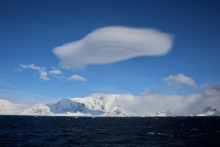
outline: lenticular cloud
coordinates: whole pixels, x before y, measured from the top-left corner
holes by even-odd
[[[173,43],[172,36],[166,33],[161,32],[157,30],[151,29],[142,29],[122,27],[104,27],[106,28],[101,28],[94,31],[89,34],[82,39],[81,40],[65,44],[57,47],[53,49],[53,53],[59,57],[60,61],[60,65],[65,68],[82,68],[90,64],[103,64],[115,62],[135,57],[140,56],[156,56],[163,55],[169,52],[171,48]]]

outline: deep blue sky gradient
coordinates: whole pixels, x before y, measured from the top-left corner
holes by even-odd
[[[49,1],[39,0],[34,1],[22,0],[0,0],[0,93],[7,93],[12,99],[37,100],[42,96],[47,100],[51,100],[68,97],[81,97],[86,96],[92,93],[129,93],[137,95],[147,87],[156,91],[160,94],[166,94],[166,84],[163,79],[168,76],[182,73],[187,76],[193,78],[198,86],[205,84],[214,84],[220,82],[220,70],[219,66],[220,60],[220,2],[204,0],[197,1],[185,0],[156,0],[152,1],[146,0],[93,0],[95,1],[87,0],[76,1],[66,0],[53,0]],[[81,39],[89,33],[96,29],[107,26],[120,26],[140,28],[153,28],[174,35],[174,44],[171,51],[166,56],[154,57],[144,56],[109,64],[97,65],[89,65],[83,70],[75,70],[73,73],[71,70],[61,69],[65,77],[69,77],[73,74],[77,74],[87,79],[86,82],[75,81],[71,82],[67,81],[61,81],[51,77],[51,81],[38,80],[39,76],[35,70],[27,69],[20,72],[15,72],[14,69],[19,67],[20,64],[33,64],[40,67],[45,66],[48,72],[53,67],[58,67],[59,59],[52,53],[52,49],[65,43],[76,41]],[[181,95],[196,93],[199,89],[190,88],[186,86],[183,90],[178,90],[174,93]]]

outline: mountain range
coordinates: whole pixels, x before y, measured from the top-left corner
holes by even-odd
[[[107,116],[121,116],[119,117],[128,116],[142,116],[144,115],[141,115],[135,114],[135,110],[129,110],[122,107],[117,103],[120,97],[116,94],[95,94],[82,98],[68,98],[62,99],[54,103],[41,104],[41,103],[33,105],[31,108],[25,109],[24,110],[23,105],[19,104],[15,104],[7,100],[0,99],[0,115],[31,115],[54,116]],[[207,107],[204,111],[204,114],[199,114],[196,116],[220,116],[220,112],[216,109],[211,107]],[[172,116],[171,112],[169,110],[165,110],[151,115],[145,115],[143,116],[159,117],[163,117]]]

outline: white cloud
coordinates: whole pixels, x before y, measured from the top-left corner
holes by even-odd
[[[65,44],[57,47],[53,49],[53,53],[59,57],[60,61],[60,65],[65,68],[82,68],[87,65],[92,64],[103,64],[115,62],[135,57],[142,56],[157,56],[164,55],[169,52],[172,46],[173,42],[172,36],[169,34],[161,32],[157,30],[151,29],[145,29],[122,27],[104,27],[106,28],[101,28],[94,31],[86,36],[82,39],[77,41]]]
[[[214,88],[210,85],[208,84],[204,84],[200,86],[201,91],[202,90]]]
[[[154,95],[156,92],[156,90],[150,90],[149,88],[145,88],[145,92],[142,92],[139,94],[144,95]]]
[[[44,81],[48,81],[51,79],[46,76],[48,75],[45,68],[43,67],[36,66],[33,64],[26,65],[20,64],[21,67],[25,69],[30,68],[35,70],[39,70],[38,71],[40,74],[40,78],[38,79],[43,79]]]
[[[66,79],[65,78],[60,70],[58,70],[54,69],[54,70],[49,71],[49,75],[50,74],[54,77],[62,81],[64,80],[62,79]]]
[[[177,88],[181,88],[181,85],[185,84],[189,86],[196,86],[196,84],[194,80],[193,79],[182,74],[180,74],[173,76],[174,75],[170,75],[166,78],[163,79],[168,83],[168,86],[173,86]]]
[[[35,66],[34,64],[31,64],[26,66],[28,69],[28,67],[36,70],[45,70],[45,68],[44,67],[40,68],[39,66]]]
[[[71,80],[78,81],[86,81],[86,79],[78,75],[72,75],[71,77],[67,78],[69,81],[73,81]]]
[[[220,83],[216,84],[214,86],[207,84],[201,85],[200,88],[202,90],[214,90],[220,92]]]
[[[159,111],[163,111],[168,109],[174,115],[195,115],[203,113],[204,108],[208,106],[216,108],[220,111],[220,91],[213,90],[201,91],[200,93],[183,96],[175,95],[161,95],[154,92],[153,94],[148,92],[152,91],[147,88],[145,91],[147,91],[147,93],[140,96],[136,96],[129,94],[118,94],[118,100],[117,98],[115,104],[119,105],[121,106],[119,107],[128,112],[131,112],[131,114],[136,115],[149,115],[154,114]],[[103,96],[103,94],[96,94],[98,97],[98,95]]]
[[[220,82],[218,85],[217,83],[214,87],[215,90],[220,92]]]
[[[51,79],[46,76],[48,75],[47,72],[43,71],[42,71],[40,73],[40,79],[42,79],[46,81],[49,81]]]
[[[26,69],[28,67],[26,65],[20,64],[21,67]]]
[[[63,73],[59,70],[52,70],[48,72],[51,74],[59,74]]]
[[[20,64],[21,67],[25,69],[29,68],[37,70],[41,70],[41,68],[37,66],[36,66],[33,64],[26,65]]]

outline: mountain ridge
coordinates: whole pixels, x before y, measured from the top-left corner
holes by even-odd
[[[198,116],[220,116],[220,110],[219,112],[216,108],[210,107],[206,107],[208,108],[205,108],[204,112],[206,113],[201,114],[196,115]]]
[[[95,94],[82,98],[68,98],[62,99],[54,103],[41,104],[41,103],[33,105],[31,108],[25,109],[20,109],[19,104],[14,104],[7,100],[0,99],[0,114],[3,115],[28,115],[51,116],[104,116],[117,116],[124,117],[129,116],[162,117],[168,117],[173,116],[169,110],[161,111],[151,115],[141,115],[137,113],[135,113],[135,110],[131,110],[125,109],[118,104],[117,103],[118,98],[119,100],[119,95],[117,94],[112,95],[110,94]],[[220,116],[220,112],[216,109],[211,107],[207,107],[204,112],[206,112],[203,114],[199,114],[195,116]]]

